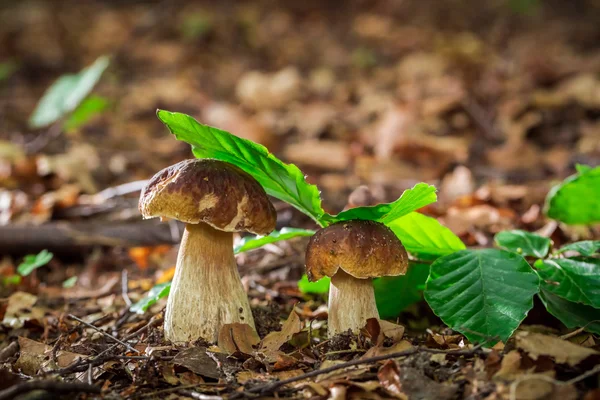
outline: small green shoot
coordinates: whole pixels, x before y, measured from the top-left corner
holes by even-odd
[[[83,101],[92,90],[97,83],[109,64],[109,58],[104,56],[97,59],[93,64],[76,74],[63,75],[48,88],[39,102],[36,108],[29,119],[29,127],[33,129],[37,129],[45,127],[52,124],[76,109],[79,104]]]
[[[53,254],[45,249],[36,255],[29,255],[25,256],[23,262],[18,266],[17,271],[21,276],[27,276],[36,269],[37,269],[49,263],[53,257]]]

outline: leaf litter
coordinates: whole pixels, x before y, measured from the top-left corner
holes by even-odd
[[[324,188],[325,211],[333,214],[343,208],[352,189],[366,183],[383,204],[422,180],[438,185],[440,202],[420,210],[445,224],[469,246],[492,247],[494,235],[503,230],[547,231],[556,248],[600,236],[597,226],[578,230],[546,219],[542,212],[545,195],[554,183],[574,172],[574,163],[598,164],[598,50],[589,45],[583,52],[571,43],[593,37],[593,28],[568,34],[568,15],[552,24],[535,18],[526,22],[531,33],[517,33],[509,49],[498,43],[498,25],[490,24],[489,32],[462,7],[443,18],[464,29],[442,40],[435,12],[419,5],[366,7],[361,4],[324,30],[327,10],[318,8],[301,12],[290,6],[272,7],[261,2],[235,5],[233,12],[219,13],[217,7],[189,3],[178,14],[146,4],[133,8],[87,3],[61,9],[60,16],[44,3],[0,11],[8,26],[0,28],[1,56],[16,60],[12,73],[0,81],[0,185],[0,235],[8,240],[12,227],[27,223],[53,229],[44,239],[29,232],[20,248],[0,240],[2,289],[0,347],[1,394],[37,375],[46,381],[60,377],[67,384],[89,382],[115,398],[208,398],[258,396],[344,398],[414,398],[565,399],[597,396],[598,338],[586,333],[561,339],[572,332],[536,305],[515,337],[491,350],[478,348],[463,336],[444,327],[423,302],[411,305],[391,322],[369,323],[361,333],[326,339],[324,296],[301,292],[296,284],[303,272],[303,239],[275,244],[277,252],[261,249],[237,256],[259,325],[268,326],[257,338],[241,326],[227,327],[222,341],[176,347],[164,342],[161,327],[164,299],[152,304],[145,313],[131,313],[128,305],[142,299],[174,263],[181,230],[177,223],[139,225],[135,191],[92,202],[99,190],[145,179],[157,170],[191,154],[166,134],[153,117],[155,108],[178,109],[264,145],[308,173],[309,182]],[[80,70],[109,52],[115,55],[92,92],[121,106],[123,112],[106,111],[68,131],[52,127],[30,132],[27,119],[45,89],[61,74]],[[200,10],[211,22],[204,34],[181,41],[175,28],[183,16]],[[18,267],[25,256],[46,249],[54,253],[53,260],[17,280]],[[284,203],[275,202],[282,225],[315,230],[315,225]],[[46,239],[66,230],[75,244],[65,251]],[[119,222],[119,242],[96,227]],[[70,313],[96,327],[91,329],[67,317]],[[63,281],[78,277],[72,289],[63,289]],[[581,27],[597,18],[579,15]],[[391,357],[349,366],[349,361]],[[138,351],[134,352],[106,336],[115,337]],[[351,25],[353,37],[338,35]],[[56,394],[59,386],[52,383],[45,391]],[[412,15],[398,24],[394,15]],[[485,14],[486,5],[471,5]],[[544,325],[542,334],[529,328]],[[305,39],[317,31],[319,40]]]

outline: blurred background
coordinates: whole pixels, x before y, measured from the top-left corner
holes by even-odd
[[[106,264],[147,266],[149,255],[171,251],[148,246],[164,241],[177,243],[179,227],[167,224],[137,225],[137,192],[144,180],[166,166],[192,156],[188,145],[175,140],[155,116],[156,108],[187,113],[204,122],[265,145],[280,158],[298,165],[322,191],[326,210],[336,214],[346,205],[349,193],[361,183],[369,186],[376,202],[391,201],[420,180],[437,185],[440,202],[422,211],[437,217],[471,246],[489,246],[494,232],[513,227],[544,229],[548,223],[541,214],[545,195],[553,183],[573,173],[577,162],[594,166],[600,162],[600,0],[560,0],[334,1],[93,1],[1,1],[0,6],[0,255],[16,255],[47,249],[72,253],[74,246],[109,246],[112,258]],[[65,118],[42,128],[32,128],[28,121],[43,94],[61,75],[77,73],[102,56],[110,56],[110,64],[87,99],[88,112],[77,118]],[[279,226],[314,227],[307,218],[278,202]],[[68,224],[74,233],[63,247],[53,222]],[[552,235],[588,237],[595,233],[565,227]],[[2,275],[14,274],[14,262],[4,257]],[[25,224],[34,224],[41,229],[20,229]],[[53,280],[62,283],[64,271]]]

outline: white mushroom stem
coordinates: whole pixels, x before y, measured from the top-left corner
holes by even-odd
[[[328,336],[332,337],[337,334],[347,332],[349,328],[353,333],[358,333],[365,325],[368,318],[375,318],[379,319],[372,282],[372,279],[358,279],[340,269],[331,279],[329,294]]]
[[[233,234],[217,230],[206,224],[187,224],[180,246],[175,274],[172,282],[165,315],[164,329],[165,337],[172,342],[177,343],[192,341],[201,338],[213,343],[217,341],[219,331],[224,324],[237,322],[249,324],[255,330],[255,326],[247,296],[241,282],[233,252]]]

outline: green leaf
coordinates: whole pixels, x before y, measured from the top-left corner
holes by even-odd
[[[425,298],[433,310],[448,326],[462,333],[471,341],[493,343],[499,340],[506,342],[533,306],[533,295],[539,291],[539,279],[523,257],[515,253],[494,249],[482,249],[480,250],[463,250],[440,258],[432,264],[430,274],[426,284]]]
[[[316,186],[307,183],[303,174],[296,165],[283,163],[263,146],[248,140],[237,137],[227,132],[200,123],[188,115],[180,113],[158,110],[157,116],[177,138],[191,145],[194,155],[198,158],[212,158],[231,163],[239,167],[254,177],[263,187],[268,194],[290,204],[319,223],[324,213],[321,204],[320,194]]]
[[[130,307],[130,311],[135,313],[142,314],[151,306],[154,304],[161,298],[168,296],[169,292],[170,292],[171,282],[166,282],[154,286],[147,294],[146,296],[136,303]]]
[[[585,241],[581,241],[569,244],[564,246],[558,250],[558,253],[562,253],[568,251],[574,251],[584,256],[592,256],[600,251],[600,241],[587,240]]]
[[[509,230],[507,231],[503,231],[496,234],[494,240],[499,247],[518,253],[524,256],[532,256],[540,258],[545,257],[548,253],[551,242],[549,238],[525,231],[521,230]]]
[[[27,276],[36,269],[41,267],[47,264],[53,258],[53,254],[45,249],[36,255],[29,255],[25,256],[23,262],[18,266],[17,271],[21,276]]]
[[[421,263],[411,263],[406,275],[378,278],[373,281],[377,306],[381,318],[388,319],[394,319],[407,307],[421,300],[423,291],[429,272],[429,265]]]
[[[563,222],[569,224],[589,224],[600,222],[600,204],[598,199],[600,198],[600,166],[592,169],[578,168],[581,172],[566,179],[560,184],[551,189],[546,198],[546,213],[549,217]]]
[[[92,117],[101,113],[108,108],[109,102],[106,98],[99,96],[90,96],[82,102],[68,118],[65,123],[64,128],[67,131],[72,131],[86,124]]]
[[[329,290],[330,283],[331,279],[328,277],[324,277],[319,280],[315,282],[310,282],[306,274],[304,274],[298,283],[299,290],[303,293],[326,294]]]
[[[582,303],[596,308],[600,308],[600,259],[596,258],[577,257],[573,258],[562,258],[542,260],[537,260],[534,265],[541,280],[541,287],[567,300],[574,302]]]
[[[412,212],[404,216],[394,220],[387,224],[401,241],[408,251],[421,257],[440,256],[446,255],[456,251],[466,249],[464,243],[450,230],[441,224],[435,219],[416,212]]]
[[[358,219],[361,220],[371,220],[380,222],[387,224],[416,210],[434,202],[437,200],[436,189],[434,186],[423,183],[418,183],[412,189],[408,189],[404,191],[400,198],[391,203],[379,204],[374,206],[358,207],[347,210],[335,215],[324,214],[323,220],[327,225],[335,222]]]
[[[81,102],[92,90],[109,64],[109,58],[104,56],[97,59],[94,63],[77,74],[62,75],[44,94],[30,118],[29,123],[30,128],[41,128],[49,125],[55,122],[76,108]]]
[[[241,240],[234,248],[234,252],[235,254],[258,248],[268,244],[297,237],[308,237],[315,234],[314,230],[291,228],[283,228],[279,231],[274,231],[266,236],[247,236],[241,239]]]
[[[542,288],[539,294],[541,300],[545,306],[548,312],[558,319],[568,328],[575,328],[582,327],[589,332],[600,335],[600,310],[584,304],[571,302],[560,297]]]
[[[75,284],[76,283],[78,278],[77,276],[73,276],[64,281],[62,285],[64,289],[65,288],[72,288]]]

